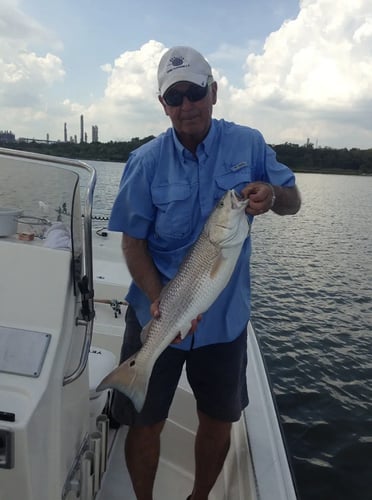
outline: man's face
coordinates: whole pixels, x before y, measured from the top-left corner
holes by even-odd
[[[217,86],[216,81],[209,85],[205,97],[194,101],[186,96],[179,96],[182,100],[180,104],[174,106],[167,104],[166,100],[168,93],[173,95],[180,93],[190,92],[195,85],[188,82],[178,82],[166,91],[164,98],[159,96],[159,99],[162,104],[166,114],[170,119],[174,128],[182,141],[183,137],[192,136],[201,142],[208,132],[210,126],[213,106],[216,102],[217,98]]]

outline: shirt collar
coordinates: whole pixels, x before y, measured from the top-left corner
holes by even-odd
[[[216,120],[212,118],[211,122],[211,126],[209,131],[202,143],[204,146],[204,150],[208,157],[213,146],[214,140],[216,136]]]
[[[213,144],[216,133],[216,128],[215,119],[211,119],[211,126],[207,135],[203,141],[199,144],[198,149],[203,147],[203,151],[209,156],[209,152],[210,152]],[[175,146],[181,160],[183,160],[190,154],[182,144],[179,140],[175,131],[174,128],[171,129]]]

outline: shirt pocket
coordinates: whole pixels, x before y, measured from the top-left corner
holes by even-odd
[[[215,178],[215,181],[217,186],[218,198],[222,197],[225,192],[230,189],[234,189],[239,196],[241,191],[245,186],[253,181],[252,176],[252,168],[247,165],[237,170],[232,167],[230,171],[226,173]]]
[[[182,183],[167,185],[152,187],[153,202],[157,209],[155,224],[155,231],[158,236],[175,239],[181,239],[190,235],[191,231],[192,210],[191,195],[191,189],[190,184]]]

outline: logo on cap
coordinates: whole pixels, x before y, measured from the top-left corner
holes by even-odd
[[[174,56],[169,59],[169,61],[167,65],[166,73],[168,74],[177,69],[185,68],[189,68],[190,64],[186,62],[185,63],[185,58],[182,56]]]
[[[171,64],[176,67],[182,65],[184,61],[184,59],[183,57],[175,56],[170,59]]]

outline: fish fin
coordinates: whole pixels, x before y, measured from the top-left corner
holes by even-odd
[[[218,274],[220,266],[221,266],[224,259],[222,253],[223,252],[220,252],[213,265],[210,272],[210,278],[213,279],[214,279],[217,274]]]
[[[129,397],[132,401],[137,411],[140,412],[145,401],[150,374],[145,373],[137,369],[136,359],[138,354],[136,353],[122,363],[105,377],[95,389],[99,392],[111,388],[115,389]]]

